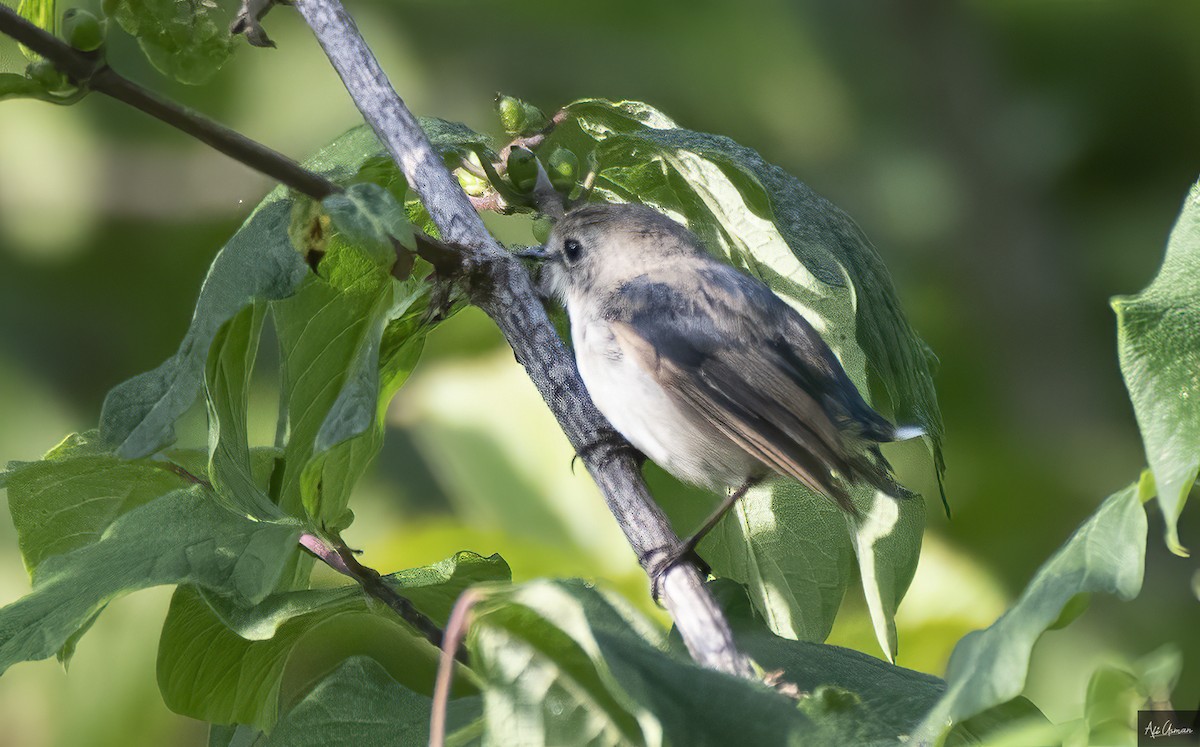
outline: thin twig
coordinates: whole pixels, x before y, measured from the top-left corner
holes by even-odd
[[[499,151],[498,156],[501,163],[505,162],[511,150],[517,147],[523,148],[531,151],[538,146],[551,134],[555,127],[563,122],[568,116],[566,109],[561,109],[555,113],[541,130],[531,135],[516,138]]]
[[[197,112],[161,96],[123,77],[110,68],[101,53],[80,51],[23,18],[11,8],[0,4],[0,32],[16,40],[50,61],[78,85],[106,95],[130,105],[176,128],[240,162],[306,195],[319,200],[341,190],[338,186],[324,177],[304,168],[288,157],[206,117]]]
[[[484,596],[477,591],[468,589],[460,595],[453,608],[447,624],[436,677],[432,702],[429,747],[444,747],[445,737],[447,710],[454,669],[454,662],[466,633],[471,623],[471,610]]]
[[[367,594],[381,601],[434,645],[440,648],[443,643],[443,631],[432,620],[415,608],[413,604],[385,582],[377,571],[359,562],[354,553],[340,538],[331,543],[311,533],[303,533],[298,541],[302,546],[332,569],[356,581]],[[465,651],[459,660],[466,664]]]
[[[297,5],[363,115],[422,200],[445,241],[463,247],[464,278],[471,299],[495,321],[551,409],[578,454],[589,444],[620,439],[589,398],[573,360],[552,326],[524,268],[490,236],[470,202],[388,80],[339,0],[299,0]],[[681,545],[664,514],[650,496],[633,458],[619,449],[589,449],[583,460],[644,568],[651,568],[658,557],[676,555]],[[750,660],[736,648],[730,627],[694,565],[681,562],[662,573],[662,598],[692,656],[702,665],[748,678],[756,677]]]

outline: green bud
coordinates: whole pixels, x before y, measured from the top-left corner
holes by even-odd
[[[549,121],[540,109],[514,97],[498,93],[496,100],[497,109],[503,127],[506,133],[511,136],[526,136],[534,134],[544,129]]]
[[[551,182],[557,190],[569,193],[575,185],[579,172],[579,160],[573,152],[564,148],[558,148],[553,151],[547,160],[547,170]]]
[[[61,28],[62,37],[73,47],[82,51],[94,51],[103,45],[106,33],[106,24],[101,22],[96,16],[86,10],[78,8],[72,8],[63,13]]]
[[[112,17],[116,15],[119,9],[121,0],[102,0],[101,7],[103,14],[107,17]]]
[[[507,176],[516,190],[523,193],[531,192],[537,183],[538,165],[536,156],[530,151],[523,148],[515,147],[510,150],[507,162]]]
[[[532,232],[535,239],[539,244],[545,244],[549,237],[553,227],[553,223],[549,218],[543,217],[536,218],[532,225]]]
[[[498,95],[496,101],[497,110],[503,127],[506,133],[510,135],[517,135],[525,129],[527,121],[524,110],[520,101],[510,96]]]

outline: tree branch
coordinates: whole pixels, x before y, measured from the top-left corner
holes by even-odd
[[[339,0],[299,0],[297,5],[356,104],[422,200],[445,240],[463,247],[463,268],[471,297],[499,326],[596,482],[644,568],[682,546],[663,513],[650,496],[629,449],[595,446],[622,442],[588,397],[573,360],[554,330],[522,266],[490,236],[473,207],[391,85]],[[661,584],[663,600],[694,659],[704,666],[749,678],[755,677],[750,660],[736,648],[729,626],[694,565],[682,563],[665,571]]]
[[[100,52],[82,52],[33,24],[5,5],[0,5],[0,31],[46,58],[81,87],[104,94],[132,106],[201,141],[236,160],[310,197],[319,200],[341,190],[333,182],[302,167],[290,158],[200,114],[161,96],[123,77],[110,68]]]
[[[300,542],[302,546],[332,569],[356,581],[367,594],[381,601],[434,645],[441,648],[443,644],[443,631],[429,618],[415,608],[411,602],[386,583],[377,571],[360,563],[353,553],[339,537],[333,546],[310,532],[301,535]],[[454,656],[465,664],[467,660],[465,652],[458,650]]]

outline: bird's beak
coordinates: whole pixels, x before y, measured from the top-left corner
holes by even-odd
[[[530,247],[520,251],[513,252],[514,256],[524,259],[531,259],[539,261],[544,261],[550,258],[550,254],[545,247]]]

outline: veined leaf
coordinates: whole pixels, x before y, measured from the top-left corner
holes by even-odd
[[[43,659],[56,653],[112,599],[135,590],[166,584],[194,583],[240,599],[245,606],[258,603],[273,589],[289,556],[296,552],[299,526],[253,521],[221,507],[200,487],[173,491],[133,509],[114,520],[96,541],[62,555],[43,558],[35,570],[31,593],[0,610],[0,673],[18,661]]]
[[[413,228],[407,220],[403,208],[391,193],[379,185],[371,183],[359,183],[347,187],[345,191],[327,197],[323,202],[323,207],[332,220],[335,227],[347,241],[369,252],[381,266],[390,267],[396,259],[393,239],[412,248]]]
[[[229,31],[229,23],[214,0],[121,0],[114,17],[125,31],[136,37],[143,52],[154,66],[165,75],[185,84],[201,84],[210,79],[232,55],[234,46]]]
[[[840,511],[832,502],[792,482],[757,486],[745,495],[726,518],[701,543],[699,551],[719,576],[744,584],[773,632],[789,639],[819,642],[827,638],[852,574],[853,546]]]
[[[742,613],[729,613],[739,645],[765,668],[810,694],[798,704],[761,685],[702,669],[683,654],[669,650],[659,631],[618,599],[577,581],[537,582],[491,592],[475,606],[470,636],[473,665],[484,681],[485,740],[498,744],[714,745],[749,744],[895,745],[918,725],[920,717],[945,693],[945,683],[933,676],[890,665],[866,654],[833,646],[793,641],[775,636],[749,615],[747,599],[741,594]],[[959,734],[959,744],[978,744],[969,734]],[[1026,703],[1022,713],[1038,713]]]
[[[295,296],[273,304],[272,310],[282,350],[284,406],[280,437],[285,453],[279,502],[286,512],[299,516],[302,509],[317,521],[339,529],[350,490],[382,444],[382,411],[417,361],[423,342],[416,311],[429,288],[422,278],[398,283],[367,252],[334,238],[316,276],[311,277]]]
[[[583,154],[590,150],[597,169],[596,192],[603,200],[644,202],[688,225],[714,253],[761,280],[808,319],[834,351],[858,388],[875,406],[903,424],[920,424],[926,431],[935,474],[940,478],[942,426],[930,371],[931,354],[904,317],[885,267],[870,243],[850,218],[784,171],[765,162],[757,153],[726,138],[676,128],[670,119],[643,104],[586,100],[566,107],[571,116],[553,132],[545,147],[567,146]],[[868,517],[866,524],[850,527],[849,539],[830,540],[830,528],[811,514],[819,496],[797,496],[803,489],[778,482],[779,498],[764,495],[746,503],[736,532],[731,526],[706,543],[705,552],[717,559],[715,572],[749,583],[755,603],[781,636],[820,640],[828,631],[848,580],[845,545],[858,555],[864,591],[882,650],[893,659],[897,648],[893,615],[915,571],[926,515],[920,501],[905,501],[889,506],[865,489],[856,490],[855,501]],[[777,552],[782,541],[789,544],[788,553]],[[833,547],[827,554],[814,548]]]
[[[1177,522],[1200,469],[1200,183],[1191,189],[1170,238],[1162,266],[1153,283],[1137,295],[1113,298],[1112,305],[1118,317],[1118,342],[1122,372],[1134,406],[1149,465],[1153,473],[1166,527],[1166,543],[1174,554],[1188,555],[1178,537]]]
[[[1111,496],[1038,571],[1017,602],[989,628],[966,635],[955,648],[947,667],[947,692],[925,718],[913,738],[933,742],[952,725],[1019,696],[1024,686],[1032,650],[1040,635],[1055,623],[1072,597],[1085,592],[1108,592],[1128,601],[1139,593],[1143,576],[1147,526],[1140,488],[1135,484]]]
[[[31,576],[45,559],[67,553],[98,541],[103,533],[118,517],[171,491],[187,487],[190,482],[170,470],[171,462],[146,460],[128,461],[115,456],[97,442],[95,432],[70,435],[38,462],[12,463],[4,474],[9,506],[23,559]]]
[[[324,747],[332,744],[393,745],[397,747],[423,747],[429,744],[429,726],[432,707],[431,699],[399,684],[378,661],[357,655],[348,659],[318,684],[280,719],[263,747]],[[453,698],[447,705],[447,731],[459,729],[480,718],[481,704],[479,696]]]
[[[158,662],[159,686],[168,707],[186,715],[219,723],[241,723],[270,731],[282,709],[350,655],[371,655],[407,688],[429,691],[436,667],[437,650],[407,626],[389,609],[366,598],[358,585],[275,593],[250,609],[191,587],[182,587],[175,593],[160,642]],[[484,557],[465,552],[435,565],[384,576],[384,580],[440,625],[444,623],[457,596],[471,584],[509,580],[510,571],[500,556]],[[459,677],[460,692],[470,691],[469,681]]]
[[[301,257],[291,246],[287,233],[290,205],[287,201],[274,201],[256,211],[216,257],[201,290],[192,322],[177,353],[154,370],[139,375],[113,388],[106,398],[101,416],[100,433],[105,442],[113,445],[118,455],[125,458],[138,458],[157,452],[174,441],[174,423],[193,403],[203,383],[209,348],[221,327],[255,299],[265,300],[283,298],[293,293],[308,271]]]

